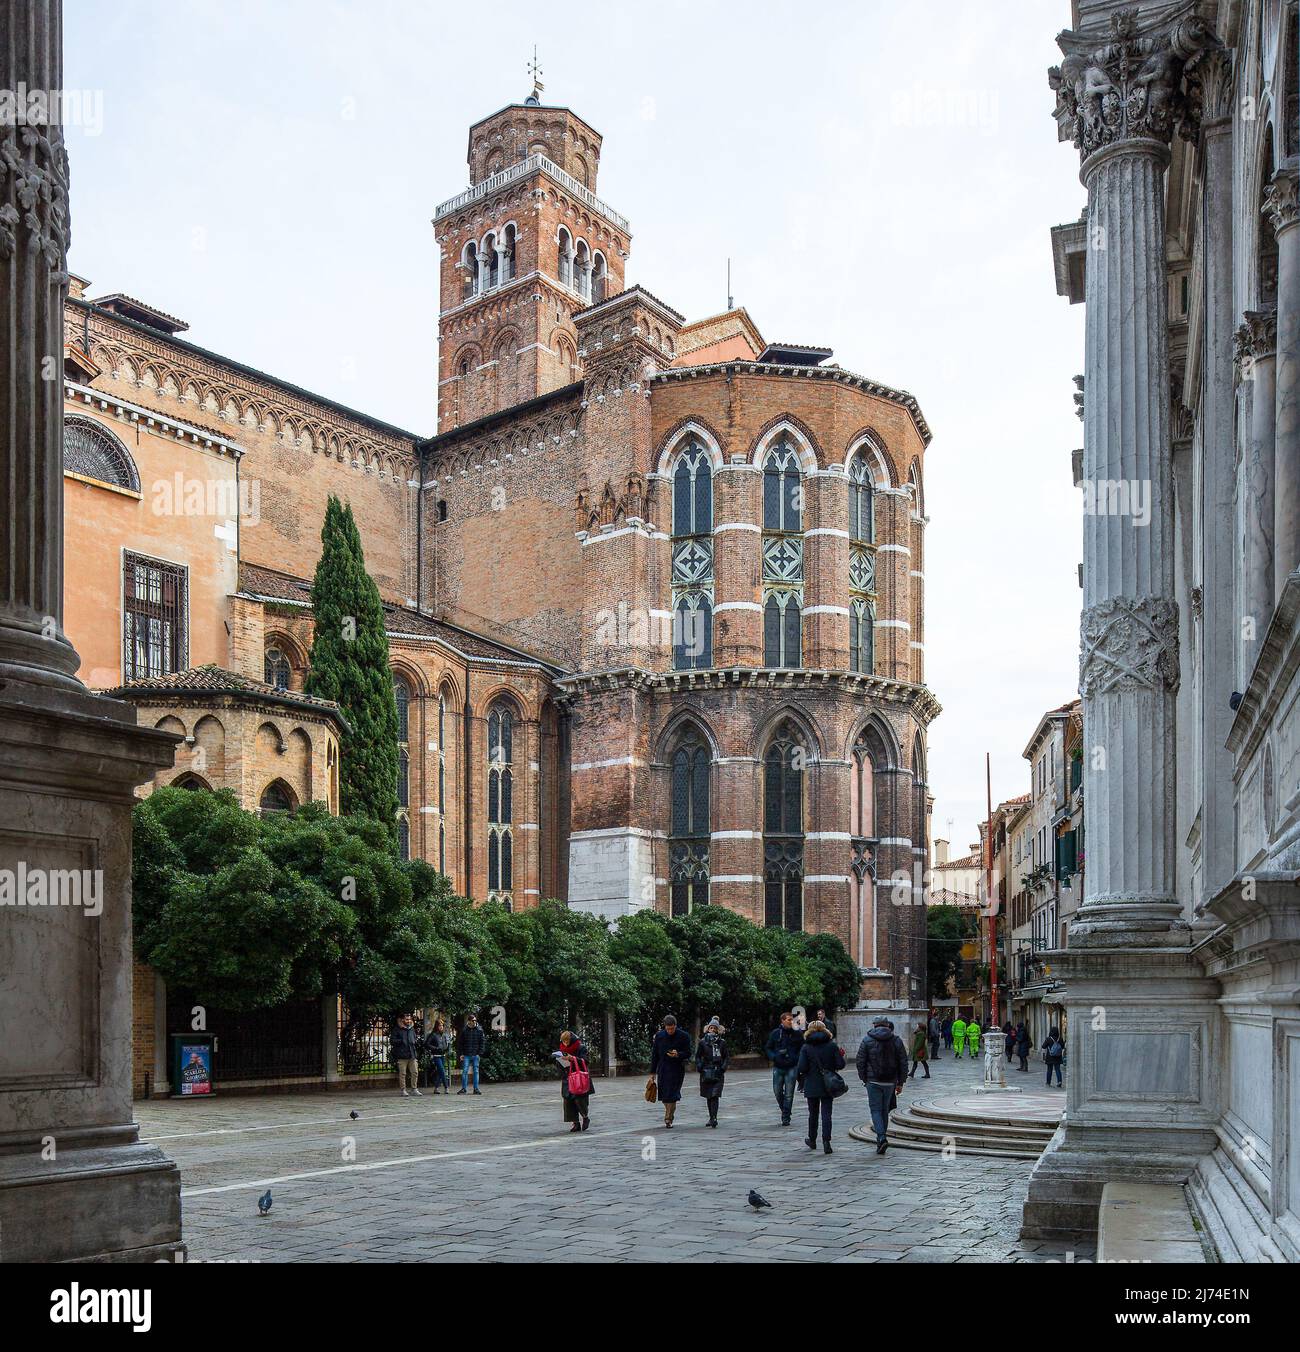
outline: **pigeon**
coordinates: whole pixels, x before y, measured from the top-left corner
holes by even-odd
[[[268,1214],[273,1204],[272,1194],[269,1188],[257,1201],[259,1216],[264,1216]]]
[[[355,1120],[359,1120],[360,1114],[355,1109],[350,1111],[349,1115],[350,1119]]]
[[[771,1208],[772,1204],[756,1191],[751,1188],[747,1199],[750,1206],[757,1210],[764,1208]]]

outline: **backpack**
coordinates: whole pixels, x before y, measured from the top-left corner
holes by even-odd
[[[1052,1038],[1048,1043],[1046,1050],[1046,1059],[1051,1060],[1062,1059],[1064,1052],[1064,1047],[1062,1042],[1058,1039]]]

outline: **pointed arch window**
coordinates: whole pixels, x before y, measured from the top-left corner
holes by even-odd
[[[671,780],[671,817],[669,841],[670,891],[671,915],[683,916],[709,901],[710,856],[710,751],[698,737],[691,736],[677,747],[670,760]]]
[[[488,719],[488,886],[489,900],[513,902],[513,714],[507,705],[499,703],[492,706]]]
[[[713,665],[712,638],[714,572],[712,480],[712,465],[707,448],[693,437],[679,454],[673,474],[672,553],[673,624],[673,665],[675,670],[707,669]]]
[[[874,902],[878,852],[882,775],[890,763],[884,744],[877,730],[869,727],[854,745],[851,757],[850,832],[851,952],[860,967],[875,969],[877,962]]]
[[[764,592],[764,666],[782,668],[797,668],[802,664],[801,629],[804,572],[803,525],[803,497],[797,448],[784,437],[766,453],[763,471],[763,520],[762,561]]]
[[[876,569],[875,489],[870,465],[865,451],[853,456],[849,468],[849,509],[850,669],[855,673],[874,674],[877,590]]]
[[[398,809],[398,838],[400,857],[406,859],[410,857],[410,833],[409,816],[410,794],[410,765],[409,742],[411,689],[407,679],[399,674],[393,674],[393,686],[397,717],[398,755],[397,763],[396,794]]]
[[[290,662],[282,649],[277,646],[267,647],[264,658],[264,681],[280,690],[290,689],[292,671]]]
[[[290,788],[281,780],[275,780],[266,786],[261,795],[259,802],[260,814],[265,817],[294,811],[297,805],[296,798]]]
[[[806,753],[795,730],[787,724],[780,729],[764,756],[764,904],[766,925],[796,931],[803,929],[804,834],[803,819],[803,775]]]

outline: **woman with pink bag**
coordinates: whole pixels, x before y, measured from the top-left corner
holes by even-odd
[[[579,1038],[568,1029],[560,1035],[560,1048],[552,1055],[562,1074],[563,1120],[572,1124],[569,1131],[575,1133],[589,1129],[589,1101],[593,1088],[585,1057],[585,1049]]]

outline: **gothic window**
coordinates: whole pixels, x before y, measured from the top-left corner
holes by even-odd
[[[496,288],[499,282],[499,254],[496,247],[497,239],[495,233],[490,233],[484,238],[483,251],[483,258],[485,266],[487,289]]]
[[[139,478],[133,459],[124,443],[108,429],[94,419],[75,417],[65,418],[63,428],[64,470],[105,484],[139,492]]]
[[[193,791],[204,791],[209,789],[209,785],[198,775],[191,773],[186,773],[173,781],[171,787],[180,788]]]
[[[283,650],[275,646],[266,648],[264,659],[264,681],[280,690],[290,689],[291,677],[291,665]]]
[[[516,264],[517,234],[515,226],[511,224],[506,226],[503,233],[504,249],[501,262],[501,283],[514,279],[517,272]]]
[[[673,665],[675,670],[706,669],[712,666],[712,618],[714,571],[711,461],[706,446],[692,438],[678,457],[673,476],[672,549],[673,621]]]
[[[874,674],[874,641],[877,596],[874,497],[874,486],[866,452],[853,456],[849,466],[849,507],[850,669],[857,673]]]
[[[579,240],[576,245],[572,266],[572,288],[585,298],[590,300],[591,274],[591,259],[589,250],[585,241]]]
[[[396,790],[398,809],[398,835],[401,858],[409,858],[410,761],[409,752],[409,737],[411,688],[406,679],[397,673],[393,675],[393,685],[397,716],[398,754]]]
[[[801,665],[801,622],[804,563],[802,527],[802,490],[797,449],[788,438],[782,438],[768,451],[763,468],[763,516],[762,561],[764,592],[764,665],[768,667],[797,668]]]
[[[559,280],[563,285],[574,286],[574,248],[571,235],[565,227],[561,226],[557,236],[557,272]]]
[[[805,753],[796,731],[786,723],[781,728],[764,756],[764,893],[766,926],[798,931],[803,927],[804,838],[803,817],[803,769]]]
[[[124,556],[123,640],[123,680],[129,681],[175,673],[183,669],[187,658],[187,577],[185,568],[127,552]]]
[[[440,694],[438,702],[438,733],[437,737],[438,753],[438,767],[437,806],[440,814],[445,814],[446,808],[445,800],[446,782],[446,700],[444,694]]]
[[[606,260],[600,252],[595,253],[592,278],[592,297],[593,303],[604,300],[606,296],[608,278]]]
[[[513,881],[513,768],[513,716],[508,706],[498,702],[490,710],[488,720],[488,880],[489,900],[508,902],[512,901]]]
[[[851,754],[850,813],[850,838],[851,952],[860,967],[876,967],[874,902],[881,817],[880,812],[881,774],[890,762],[880,732],[870,726],[855,743]]]
[[[669,841],[670,891],[671,912],[673,916],[685,916],[694,908],[708,903],[710,867],[710,755],[707,746],[697,738],[692,737],[679,746],[671,758],[671,827]]]
[[[260,814],[265,817],[280,813],[292,812],[297,807],[296,798],[291,789],[281,780],[275,780],[265,787],[259,801]]]
[[[478,293],[479,287],[479,263],[478,248],[476,242],[470,242],[465,247],[462,258],[464,275],[463,280],[463,299],[468,299]]]

